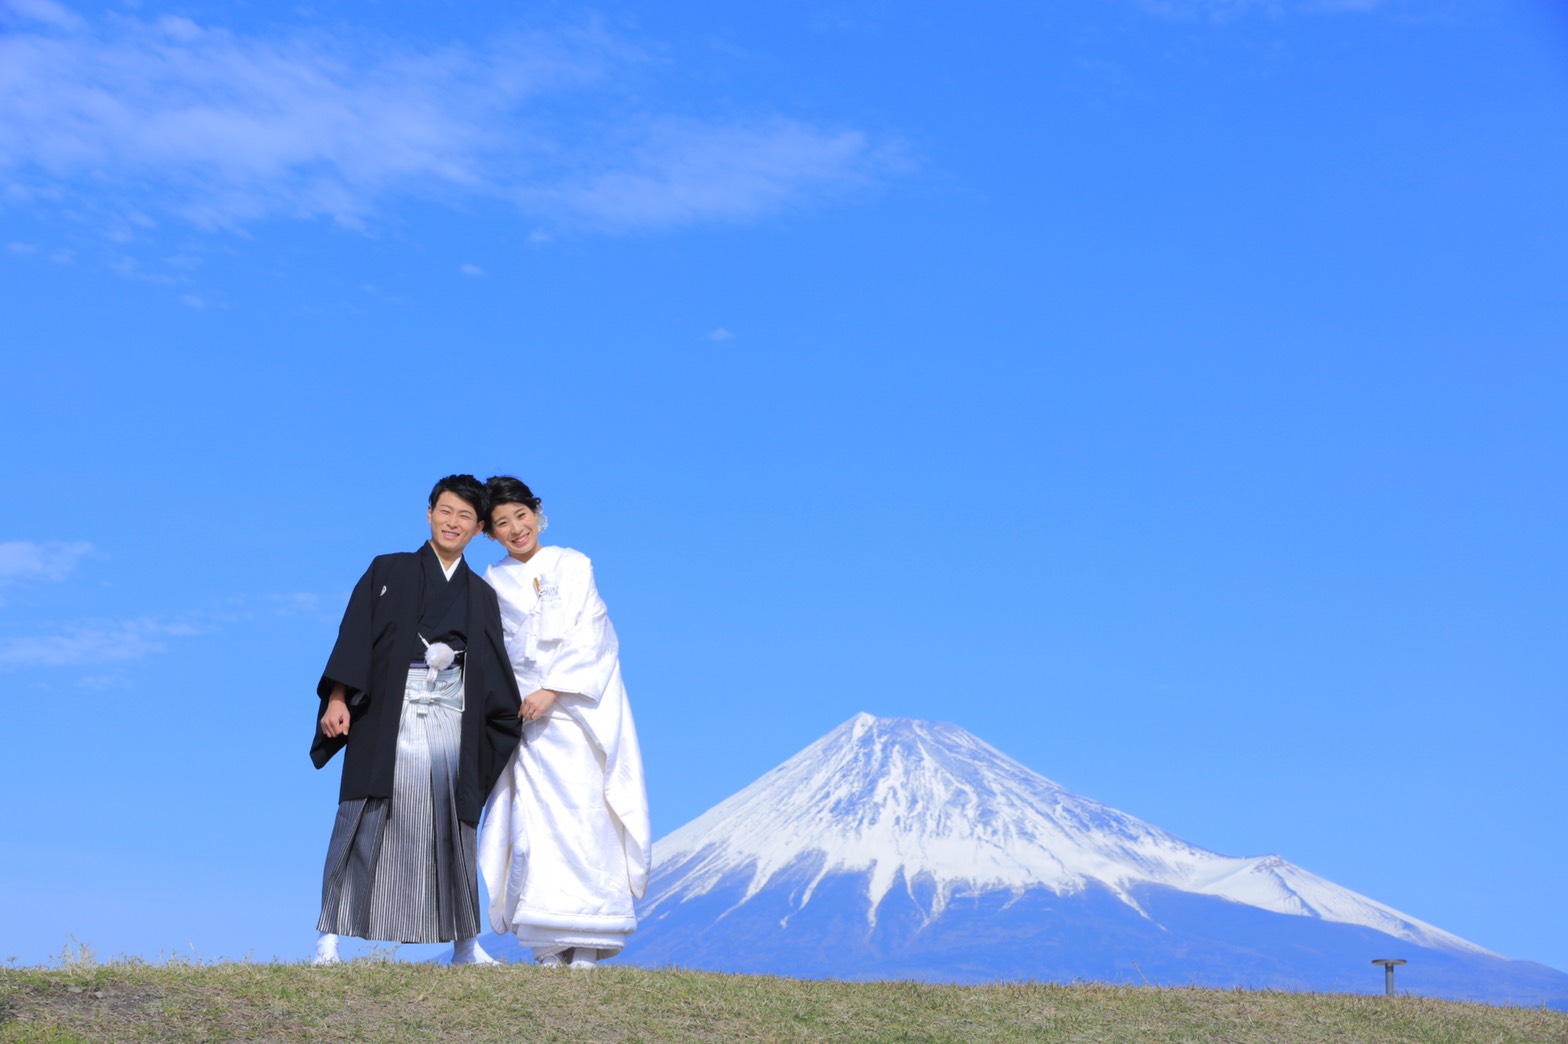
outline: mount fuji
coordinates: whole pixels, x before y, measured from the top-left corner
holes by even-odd
[[[1531,962],[1512,961],[1273,856],[1232,858],[1204,850],[1118,810],[1072,793],[954,725],[859,714],[722,803],[655,843],[653,876],[624,958],[634,964],[809,977],[946,981],[1071,980],[1350,992],[1380,992],[1384,981],[1374,959],[1404,958],[1397,980],[1400,991],[1460,999],[1568,1008],[1568,974]]]

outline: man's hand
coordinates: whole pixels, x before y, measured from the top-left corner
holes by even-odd
[[[558,697],[559,693],[546,689],[540,689],[532,693],[524,699],[518,714],[519,718],[531,721],[541,716],[551,707]]]
[[[340,684],[335,686],[329,700],[327,709],[320,721],[322,733],[329,738],[348,735],[351,718],[346,702],[346,689]]]

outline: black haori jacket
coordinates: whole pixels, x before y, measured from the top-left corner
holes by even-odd
[[[398,731],[412,650],[420,648],[417,634],[424,582],[421,553],[433,555],[427,544],[420,552],[377,556],[352,591],[333,650],[317,690],[320,701],[311,758],[318,770],[346,745],[339,800],[392,796]],[[521,697],[505,649],[498,603],[494,590],[478,575],[468,576],[467,639],[464,657],[464,705],[456,799],[459,820],[476,825],[487,797],[519,741]],[[347,687],[352,721],[348,736],[327,738],[319,724],[335,682]]]

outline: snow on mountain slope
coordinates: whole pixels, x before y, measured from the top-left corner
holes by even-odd
[[[722,803],[654,844],[655,877],[641,915],[706,894],[737,875],[750,881],[736,906],[743,905],[787,870],[809,875],[794,903],[798,911],[810,903],[814,888],[831,874],[866,874],[871,925],[890,889],[900,880],[931,921],[939,917],[952,898],[999,890],[1019,893],[1040,887],[1067,896],[1096,883],[1142,914],[1131,889],[1148,883],[1221,898],[1269,911],[1367,927],[1427,947],[1481,954],[1489,951],[1303,870],[1276,856],[1231,859],[1199,848],[1126,814],[1073,793],[1007,757],[956,725],[903,719],[880,719],[861,713]]]

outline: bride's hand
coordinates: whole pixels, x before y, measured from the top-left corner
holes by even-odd
[[[558,697],[559,693],[546,689],[539,689],[529,695],[524,699],[518,714],[519,718],[531,721],[540,717],[551,707]]]

